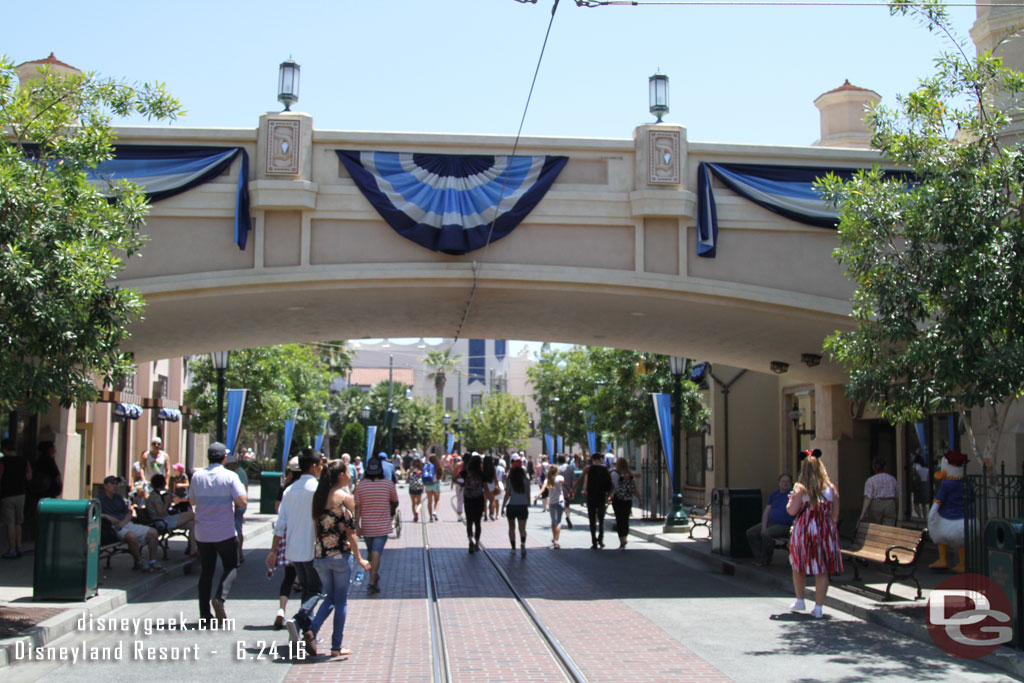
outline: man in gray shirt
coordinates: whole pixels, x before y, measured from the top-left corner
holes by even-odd
[[[195,472],[192,477],[189,489],[189,500],[195,511],[195,525],[194,532],[201,563],[201,572],[198,585],[200,620],[200,628],[207,628],[212,620],[211,603],[217,619],[222,620],[226,619],[224,603],[237,573],[238,561],[238,548],[234,519],[236,508],[244,508],[247,504],[247,494],[237,474],[223,467],[223,463],[227,455],[227,450],[223,443],[215,442],[208,447],[209,467]],[[218,555],[222,561],[223,572],[216,592],[211,599],[212,586]]]
[[[572,501],[572,496],[571,492],[574,487],[576,479],[575,464],[571,459],[567,462],[565,454],[560,454],[557,459],[559,474],[564,478],[564,484],[562,488],[564,497],[564,504],[565,522],[568,529],[572,529],[573,525],[570,518],[570,504]]]

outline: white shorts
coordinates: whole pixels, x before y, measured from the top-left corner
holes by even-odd
[[[119,540],[124,540],[125,536],[130,532],[134,533],[138,541],[144,540],[152,527],[138,524],[131,522],[129,522],[119,529],[115,528],[115,531]]]

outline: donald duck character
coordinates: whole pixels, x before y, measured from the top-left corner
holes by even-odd
[[[951,450],[946,453],[942,460],[940,471],[935,473],[935,479],[941,482],[928,516],[928,532],[933,541],[938,545],[939,559],[929,567],[933,569],[950,569],[957,574],[965,571],[963,476],[967,458],[965,454]],[[947,559],[950,547],[958,551],[958,563],[951,568]]]

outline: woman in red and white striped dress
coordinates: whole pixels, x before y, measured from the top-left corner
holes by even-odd
[[[818,457],[808,454],[801,467],[799,479],[791,494],[786,509],[789,514],[795,516],[789,543],[789,550],[796,600],[792,606],[792,611],[803,611],[805,607],[804,599],[807,575],[815,575],[815,606],[812,611],[812,617],[821,618],[831,573],[841,573],[843,569],[837,525],[839,510],[839,494]]]

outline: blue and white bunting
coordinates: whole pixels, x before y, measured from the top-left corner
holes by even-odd
[[[431,250],[452,254],[465,254],[510,234],[542,199],[569,159],[562,156],[521,156],[457,155],[337,150],[338,156],[360,190],[390,227],[403,236]]]
[[[697,252],[699,257],[714,258],[716,254],[718,230],[718,219],[712,184],[712,176],[734,192],[768,210],[802,224],[825,228],[835,228],[838,224],[839,210],[825,201],[814,187],[815,181],[831,173],[845,180],[850,179],[861,169],[800,166],[790,166],[701,162],[698,167],[697,191],[698,195]],[[888,170],[887,176],[909,179],[910,173]]]

